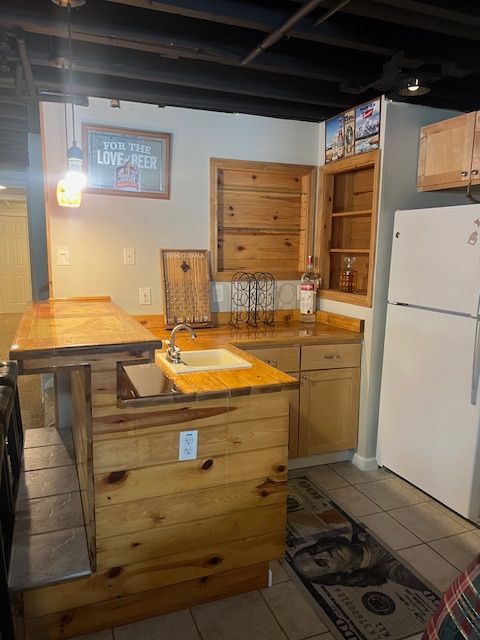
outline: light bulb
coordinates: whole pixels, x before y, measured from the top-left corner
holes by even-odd
[[[87,180],[87,176],[83,172],[76,169],[71,169],[66,172],[65,177],[65,181],[74,188],[82,189],[86,186]]]
[[[65,179],[59,179],[56,192],[58,205],[62,207],[73,207],[78,208],[81,203],[81,189],[71,182]]]

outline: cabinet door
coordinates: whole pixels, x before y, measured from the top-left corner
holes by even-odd
[[[480,184],[480,111],[476,111],[476,116],[475,133],[474,137],[473,150],[471,172],[471,184],[477,185]]]
[[[470,180],[476,112],[472,112],[443,121],[426,126],[421,129],[420,140],[417,186],[420,191],[459,187],[466,185]]]
[[[327,453],[355,448],[357,442],[360,368],[347,368],[307,372],[301,374],[300,393],[299,456],[304,456]]]
[[[300,393],[298,388],[289,391],[289,458],[294,458],[298,456],[299,420],[299,413]],[[291,373],[292,377],[299,380],[299,373]]]

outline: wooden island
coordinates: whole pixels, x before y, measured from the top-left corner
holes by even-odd
[[[161,341],[106,298],[36,302],[29,306],[19,326],[11,352],[23,374],[54,372],[61,404],[70,403],[73,437],[91,574],[24,589],[17,594],[28,640],[67,638],[130,622],[268,585],[268,561],[284,556],[289,412],[289,392],[299,384],[294,378],[227,344],[223,345],[253,364],[250,368],[175,376],[176,391],[169,385],[155,395],[141,396],[127,381],[124,367],[155,362],[155,351],[161,349]],[[179,431],[198,429],[198,458],[179,462]],[[209,342],[199,339],[201,349]]]

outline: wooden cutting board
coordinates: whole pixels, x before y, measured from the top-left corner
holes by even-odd
[[[171,328],[179,323],[187,323],[194,327],[206,327],[213,326],[211,310],[210,281],[209,277],[208,250],[160,249],[161,263],[164,290],[166,327]]]

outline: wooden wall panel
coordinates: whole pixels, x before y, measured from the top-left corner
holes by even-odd
[[[178,463],[125,470],[119,470],[106,474],[95,475],[96,505],[102,506],[127,502],[164,495],[179,493],[196,489],[217,486],[228,483],[234,483],[263,476],[278,476],[280,480],[286,479],[286,468],[284,464],[286,447],[275,447],[275,448],[235,454],[228,456],[211,456],[207,459],[200,459]]]
[[[282,504],[286,489],[286,482],[273,477],[268,478],[263,477],[227,486],[223,486],[153,498],[96,508],[96,529],[98,538],[104,538],[112,535],[112,530],[117,535],[162,528],[181,523],[187,523],[195,519],[197,512],[204,518],[213,518],[238,511]],[[192,514],[192,505],[197,509]]]
[[[277,532],[213,545],[200,549],[188,549],[164,557],[97,572],[91,576],[81,580],[81,587],[73,581],[26,593],[24,597],[24,611],[26,617],[35,617],[114,600],[165,586],[186,582],[207,574],[211,575],[277,557],[284,551],[285,543],[284,537]]]
[[[300,230],[301,222],[300,213],[304,196],[297,193],[292,194],[286,193],[279,194],[269,193],[253,193],[238,191],[225,191],[222,196],[222,200],[218,220],[219,226],[225,228],[276,229],[281,228],[295,230]]]
[[[144,433],[138,432],[131,437],[96,442],[95,451],[94,470],[95,474],[123,469],[136,468],[178,462],[179,431],[190,428],[181,424],[176,430],[166,430]],[[288,422],[285,415],[277,418],[256,420],[254,424],[244,423],[207,426],[194,425],[198,432],[198,458],[225,455],[229,453],[267,448],[271,446],[272,440],[280,444],[286,444],[286,426]]]
[[[121,565],[130,564],[184,552],[194,539],[196,548],[200,549],[216,544],[222,544],[232,540],[237,540],[275,532],[285,526],[285,508],[282,503],[262,508],[258,508],[195,520],[166,527],[146,530],[122,535],[115,535],[111,537],[97,540],[97,566],[99,570]],[[286,485],[283,492],[286,499]]]
[[[72,608],[46,615],[26,619],[26,640],[61,640],[167,613],[213,600],[256,589],[266,587],[268,580],[268,563],[264,562],[256,565],[252,565],[229,571],[225,571],[212,575],[212,570],[205,570],[201,577],[182,583],[182,589],[167,586],[100,602],[96,604]],[[79,591],[83,581],[79,579],[76,583]]]
[[[210,226],[212,269],[216,280],[229,280],[236,271],[259,271],[272,273],[276,279],[296,279],[303,272],[311,243],[311,229],[316,177],[315,168],[310,166],[228,160],[213,158],[210,167],[211,214]]]

